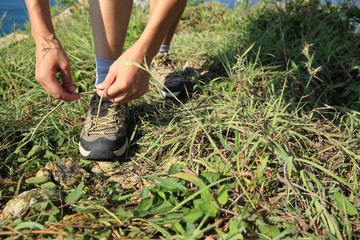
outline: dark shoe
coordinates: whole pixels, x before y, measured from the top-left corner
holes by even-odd
[[[80,137],[79,148],[81,156],[85,159],[100,160],[114,160],[124,154],[128,146],[128,141],[126,135],[126,126],[127,104],[117,103],[112,103],[107,99],[103,98],[99,109],[100,98],[95,92],[90,101],[89,108]],[[98,110],[100,111],[97,119]]]
[[[178,97],[187,93],[188,92],[192,92],[193,85],[190,80],[186,78],[177,72],[175,67],[173,64],[169,54],[167,53],[158,53],[153,59],[151,67],[151,71],[155,78],[165,86],[161,86],[162,92],[164,97],[171,98]],[[155,84],[160,85],[162,84],[157,83],[155,79]]]

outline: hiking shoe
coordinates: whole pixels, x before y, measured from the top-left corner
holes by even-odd
[[[151,67],[151,71],[155,78],[164,84],[165,86],[161,86],[164,97],[173,98],[174,96],[177,97],[192,91],[193,85],[190,80],[186,78],[176,71],[176,69],[172,62],[169,53],[158,53],[153,59]],[[161,85],[158,82],[157,85]]]
[[[114,160],[124,154],[128,145],[128,141],[126,135],[126,126],[127,104],[117,103],[113,103],[107,99],[103,98],[99,109],[100,98],[96,92],[90,100],[89,108],[80,137],[79,148],[81,156],[85,159],[100,160]],[[100,111],[97,119],[98,110]]]

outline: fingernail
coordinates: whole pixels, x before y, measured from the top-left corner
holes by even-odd
[[[103,90],[103,88],[102,84],[99,84],[95,86],[97,90],[98,89]]]

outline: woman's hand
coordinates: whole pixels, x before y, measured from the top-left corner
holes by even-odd
[[[149,73],[135,65],[134,62],[142,66],[145,64],[144,55],[138,49],[135,45],[121,55],[113,64],[110,68],[106,78],[103,83],[96,86],[98,90],[98,95],[102,96],[103,92],[107,86],[109,86],[105,93],[104,92],[104,97],[108,98],[110,101],[118,103],[119,102],[125,103],[137,98],[141,96],[147,92],[149,87]],[[147,59],[146,61],[151,61],[151,59]]]
[[[36,69],[35,76],[37,80],[49,94],[53,97],[57,99],[61,99],[67,101],[71,101],[78,100],[81,95],[73,93],[77,87],[73,82],[71,72],[69,61],[67,55],[58,40],[55,38],[53,39],[43,39],[39,42],[37,42],[36,53]],[[56,77],[57,72],[61,74],[62,84],[59,83]]]

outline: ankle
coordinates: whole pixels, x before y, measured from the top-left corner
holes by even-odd
[[[169,53],[170,49],[170,44],[166,45],[161,45],[159,51],[159,53]]]
[[[110,67],[115,61],[116,60],[112,60],[100,58],[96,57],[95,62],[96,60],[96,77],[95,86],[101,83],[105,80],[106,77]]]

